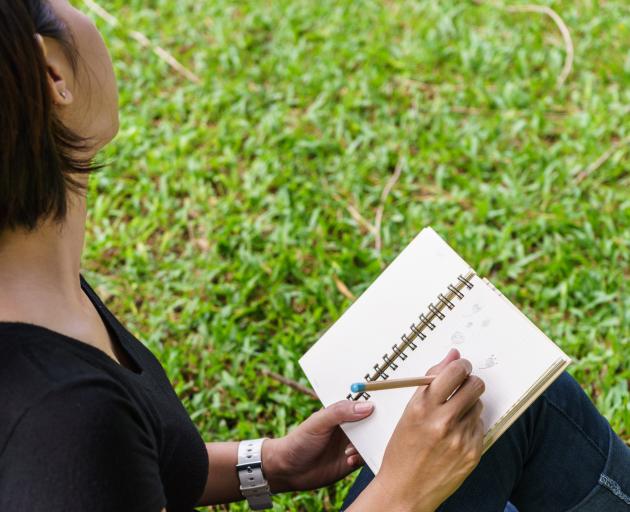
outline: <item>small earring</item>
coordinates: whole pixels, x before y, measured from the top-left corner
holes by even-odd
[[[65,99],[67,98],[67,93],[66,91],[62,91],[59,93],[62,98]]]

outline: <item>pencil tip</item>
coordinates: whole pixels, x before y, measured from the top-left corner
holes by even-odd
[[[351,391],[356,393],[357,392],[363,391],[365,387],[363,383],[353,383],[351,386]]]

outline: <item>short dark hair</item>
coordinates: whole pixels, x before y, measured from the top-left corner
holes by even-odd
[[[90,162],[77,157],[77,151],[87,148],[88,139],[80,136],[63,125],[55,113],[47,79],[47,63],[35,34],[54,39],[60,43],[76,73],[78,58],[72,34],[63,21],[55,13],[47,0],[0,0],[0,230],[22,228],[34,230],[40,221],[48,217],[61,222],[67,213],[67,190],[79,191],[83,188],[73,176],[89,173],[97,168]]]

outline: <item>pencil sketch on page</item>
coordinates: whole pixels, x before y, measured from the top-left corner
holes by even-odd
[[[498,364],[498,360],[494,354],[493,354],[488,357],[482,360],[477,366],[478,369],[487,369],[492,367]]]

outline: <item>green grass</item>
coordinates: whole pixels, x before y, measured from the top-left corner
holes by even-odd
[[[551,3],[569,26],[576,47],[573,71],[561,89],[555,87],[566,53],[554,22],[542,15],[513,13],[460,1],[288,0],[230,2],[221,0],[100,0],[100,4],[122,20],[116,29],[96,19],[112,52],[121,92],[121,130],[117,139],[102,155],[111,165],[91,182],[89,231],[85,255],[86,274],[118,316],[158,355],[206,441],[282,435],[319,407],[317,403],[260,374],[263,367],[306,383],[296,360],[350,304],[333,283],[336,275],[357,296],[424,225],[432,225],[482,274],[490,278],[576,361],[569,369],[623,438],[630,441],[630,298],[627,285],[630,272],[630,145],[621,146],[585,180],[578,174],[630,133],[630,11],[623,0],[600,2],[566,0]],[[337,509],[351,479],[324,490],[276,498],[276,510]],[[382,252],[374,250],[374,237],[348,213],[350,204],[372,223],[384,185],[399,162],[404,172],[385,203]],[[128,36],[135,29],[166,48],[203,79],[201,85],[192,84]]]

